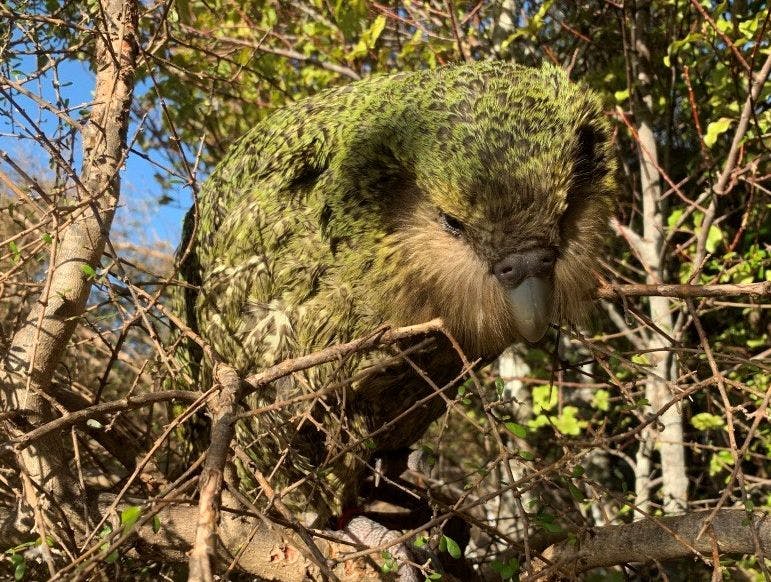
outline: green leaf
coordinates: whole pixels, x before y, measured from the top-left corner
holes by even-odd
[[[381,553],[381,557],[382,557],[384,561],[381,567],[381,571],[386,574],[398,571],[398,565],[395,559],[391,553],[386,550]]]
[[[601,411],[608,411],[610,407],[610,393],[606,390],[600,389],[594,392],[592,402],[592,406],[597,409]]]
[[[525,438],[527,434],[527,428],[520,424],[513,422],[506,422],[505,425],[506,429],[519,438]]]
[[[559,416],[552,419],[555,427],[561,434],[576,436],[581,433],[581,429],[587,427],[587,422],[579,419],[577,416],[578,412],[578,408],[574,406],[565,406]]]
[[[674,228],[680,220],[682,216],[684,211],[678,208],[672,211],[668,217],[667,222],[669,228]]]
[[[519,457],[527,461],[532,461],[535,459],[535,455],[532,452],[524,450],[519,450],[518,453]]]
[[[558,533],[562,532],[562,527],[557,524],[550,521],[541,521],[539,525],[545,530],[550,533]]]
[[[550,410],[556,406],[558,402],[557,390],[553,387],[548,385],[543,385],[541,386],[536,386],[532,389],[533,411],[536,415],[541,413],[541,412]]]
[[[520,567],[519,562],[517,558],[513,558],[507,562],[509,563],[503,563],[498,560],[493,561],[491,565],[492,569],[498,573],[504,581],[505,580],[510,579],[519,573]]]
[[[650,366],[652,365],[649,359],[646,354],[635,354],[630,358],[633,363],[643,366]]]
[[[730,452],[726,450],[721,450],[712,455],[709,465],[709,475],[714,476],[721,472],[721,471],[729,469],[733,464],[733,457]]]
[[[457,543],[451,538],[447,536],[443,536],[440,544],[440,548],[443,541],[443,543],[448,554],[455,559],[459,559],[462,555],[461,549]]]
[[[368,30],[369,36],[368,42],[369,48],[373,48],[377,40],[381,34],[385,27],[386,23],[386,17],[383,15],[378,15],[375,19],[373,23]]]
[[[585,472],[585,471],[584,467],[580,465],[576,465],[573,469],[572,474],[573,477],[581,477]]]
[[[703,431],[716,429],[720,429],[726,424],[722,417],[705,412],[694,415],[690,420],[691,424],[698,430]]]
[[[417,548],[421,548],[425,547],[426,543],[428,542],[428,538],[424,535],[417,537],[413,542],[413,546]]]
[[[704,136],[704,142],[706,146],[710,148],[714,146],[719,136],[727,131],[732,123],[732,119],[723,117],[716,121],[709,123],[706,134]]]
[[[154,533],[158,533],[160,531],[161,527],[161,522],[160,518],[157,514],[153,516],[152,523],[152,529]]]
[[[93,278],[96,276],[96,272],[92,266],[87,264],[82,264],[81,267],[82,272],[86,275],[87,278]]]
[[[9,244],[9,248],[11,252],[12,256],[14,262],[18,262],[20,258],[20,251],[18,246],[16,242],[12,240]]]
[[[577,501],[580,502],[584,501],[586,499],[583,491],[576,486],[572,483],[568,481],[568,488],[572,497]]]
[[[629,92],[628,88],[623,90],[617,91],[614,93],[614,97],[617,103],[622,103],[628,99],[629,97]]]
[[[720,228],[714,224],[710,226],[707,237],[705,246],[706,250],[710,253],[714,253],[716,249],[718,244],[724,239],[723,234]]]
[[[137,506],[129,506],[122,510],[120,517],[121,524],[125,531],[129,530],[136,522],[140,517],[142,512],[141,507]]]

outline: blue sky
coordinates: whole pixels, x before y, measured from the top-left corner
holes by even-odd
[[[179,241],[183,216],[192,201],[189,190],[181,187],[165,192],[154,178],[158,168],[139,156],[130,154],[122,174],[121,206],[116,217],[116,226],[134,243],[153,246],[162,242],[169,243],[173,249]],[[49,169],[49,156],[24,129],[28,125],[15,111],[12,119],[5,115],[0,115],[0,149],[6,152],[21,167],[32,170],[44,179]],[[87,107],[91,99],[94,85],[94,75],[85,64],[75,61],[65,61],[58,68],[62,97],[68,99],[70,106],[83,105]],[[42,109],[32,100],[13,92],[13,97],[31,118],[42,127],[45,134],[51,136],[56,132],[55,116]],[[40,95],[49,102],[56,102],[51,74],[44,79],[26,84],[26,88]],[[37,67],[36,60],[30,57],[15,64],[15,70],[23,74],[34,71]],[[79,139],[73,153],[75,169],[79,173],[82,153]],[[156,202],[164,193],[174,198],[172,204],[160,205]],[[151,151],[150,157],[167,166],[167,161]],[[134,95],[139,95],[148,90],[148,86],[138,85]],[[129,131],[129,139],[135,134],[137,128],[134,122]],[[70,112],[71,117],[78,119],[78,108]],[[6,173],[13,174],[11,167],[1,167]],[[4,112],[11,109],[7,103],[1,107]],[[18,139],[17,135],[27,135],[25,139]]]

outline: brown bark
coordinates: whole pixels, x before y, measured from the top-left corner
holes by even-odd
[[[77,186],[78,215],[65,227],[54,233],[49,262],[49,270],[43,290],[19,331],[15,334],[0,371],[3,407],[7,411],[23,409],[29,412],[25,418],[36,427],[57,418],[46,396],[50,388],[54,372],[85,307],[92,283],[90,275],[98,268],[119,196],[119,172],[124,156],[137,57],[137,26],[138,4],[132,0],[110,0],[103,3],[103,20],[97,36],[95,62],[97,67],[94,103],[90,117],[83,131],[83,165],[79,177],[68,167],[63,167]],[[44,505],[55,501],[62,503],[73,523],[77,523],[79,512],[74,501],[82,497],[68,467],[61,432],[55,431],[42,437],[17,456],[31,483],[25,490],[26,502],[36,505],[38,496],[42,491]],[[8,422],[8,432],[15,437],[24,432],[25,424],[15,426]]]
[[[652,519],[587,531],[579,535],[576,540],[569,540],[550,547],[545,553],[546,558],[552,560],[562,573],[571,574],[587,571],[593,568],[628,563],[641,563],[676,559],[700,553],[707,561],[716,542],[721,556],[732,554],[758,554],[768,556],[771,551],[771,515],[759,510],[749,515],[744,509],[724,509],[719,511],[711,522],[711,528],[699,537],[700,531],[710,516],[710,511],[701,511],[679,516]]]

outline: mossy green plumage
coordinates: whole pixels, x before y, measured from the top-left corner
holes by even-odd
[[[369,79],[323,93],[279,110],[239,140],[206,182],[186,222],[182,275],[191,285],[180,297],[188,323],[244,376],[286,359],[359,337],[386,324],[407,326],[441,316],[470,359],[491,359],[520,337],[511,321],[508,302],[489,270],[497,259],[535,241],[559,249],[554,275],[554,321],[575,322],[583,315],[595,281],[593,273],[616,191],[609,130],[596,95],[551,66],[535,69],[500,63],[480,63]],[[313,510],[323,518],[356,501],[357,486],[375,456],[412,444],[444,409],[439,395],[400,419],[392,428],[368,435],[434,391],[406,361],[393,361],[382,367],[368,368],[392,352],[386,350],[318,367],[293,376],[248,399],[249,406],[256,408],[339,383],[340,388],[315,401],[305,401],[241,421],[237,438],[255,464],[243,470],[260,470],[279,491],[298,482],[284,498],[292,508]],[[460,371],[459,359],[447,342],[440,339],[413,360],[441,387]],[[192,348],[190,372],[202,389],[211,379],[207,365]],[[452,216],[463,228],[463,234],[449,232],[441,217]]]

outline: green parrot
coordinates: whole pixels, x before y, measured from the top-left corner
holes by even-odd
[[[236,142],[205,184],[187,217],[180,253],[180,273],[186,284],[178,290],[177,308],[194,330],[244,377],[291,358],[364,336],[382,327],[412,325],[438,317],[470,361],[489,362],[513,342],[539,342],[551,323],[576,324],[586,315],[596,284],[595,274],[617,188],[610,128],[597,95],[551,65],[536,69],[496,61],[374,77],[320,93],[278,110]],[[357,505],[360,485],[378,459],[410,447],[446,409],[441,389],[456,381],[463,363],[452,343],[443,335],[353,356],[292,375],[245,399],[244,411],[287,402],[238,421],[236,439],[247,455],[239,458],[243,489],[259,493],[248,476],[261,471],[286,505],[323,523]],[[194,343],[188,343],[181,356],[189,376],[200,390],[210,387],[211,367]]]

